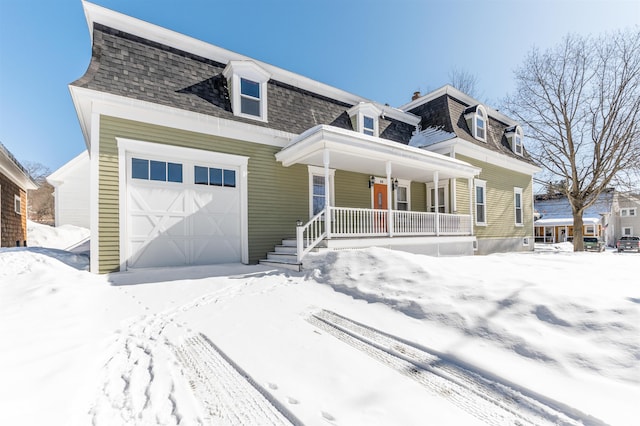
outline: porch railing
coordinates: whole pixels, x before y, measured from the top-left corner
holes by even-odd
[[[298,262],[324,238],[369,237],[462,235],[472,235],[472,221],[470,215],[449,214],[429,212],[393,211],[384,210],[338,207],[328,207],[329,217],[325,216],[325,209],[312,218],[307,224],[297,227],[297,256]],[[327,233],[327,219],[329,219],[330,225]],[[388,220],[391,212],[392,222]]]
[[[325,210],[323,210],[315,215],[310,221],[303,225],[297,226],[296,233],[296,242],[297,246],[296,250],[297,258],[297,262],[300,263],[303,257],[327,236],[326,229]]]

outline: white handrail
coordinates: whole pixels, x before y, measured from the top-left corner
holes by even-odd
[[[303,257],[321,241],[326,237],[327,233],[325,227],[325,223],[324,218],[325,210],[322,210],[312,218],[305,224],[296,228],[296,248],[297,262],[300,263]]]

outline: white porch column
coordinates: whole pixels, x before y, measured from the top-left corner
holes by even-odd
[[[438,170],[433,172],[434,190],[434,199],[435,221],[435,228],[436,236],[439,236],[440,229],[439,224],[439,174]]]
[[[325,148],[323,154],[324,175],[325,191],[325,228],[327,236],[326,238],[329,239],[331,238],[331,218],[330,205],[331,195],[330,191],[331,186],[329,180],[329,173],[330,157],[329,150]]]
[[[473,189],[473,179],[468,177],[469,202],[470,222],[470,232],[473,237],[474,233],[474,219],[475,215],[473,205],[473,200],[475,196]]]
[[[388,209],[387,207],[388,232],[390,237],[394,236],[393,235],[393,224],[392,199],[393,183],[391,180],[392,167],[391,162],[387,161],[386,166],[387,190],[387,203]]]

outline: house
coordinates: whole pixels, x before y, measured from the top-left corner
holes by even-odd
[[[546,243],[572,242],[574,233],[572,209],[567,197],[561,194],[540,194],[535,197],[535,209],[539,216],[535,223],[535,242]],[[616,241],[614,216],[617,204],[617,195],[615,189],[609,189],[600,194],[597,201],[583,212],[583,236],[600,236],[607,245],[614,246]]]
[[[90,227],[89,219],[90,217],[89,196],[90,192],[90,161],[87,151],[84,151],[47,177],[47,181],[54,187],[55,219],[55,226],[68,225],[73,225],[86,228]]]
[[[400,108],[393,108],[187,36],[84,2],[93,48],[87,73],[69,86],[89,153],[90,181],[91,271],[101,273],[148,267],[194,265],[230,262],[292,264],[297,269],[305,254],[318,244],[330,249],[381,246],[435,255],[469,254],[508,250],[533,250],[532,174],[539,169],[529,160],[522,144],[523,134],[516,122],[448,86]],[[431,111],[449,115],[450,123],[435,129]],[[452,106],[437,110],[444,96]],[[431,142],[432,134],[438,137],[447,132],[449,138]]]
[[[474,224],[474,234],[477,239],[477,253],[484,254],[499,252],[522,251],[533,251],[533,177],[540,169],[527,154],[524,145],[524,134],[520,125],[509,117],[448,85],[423,96],[416,92],[411,102],[399,108],[421,117],[420,130],[411,138],[409,145],[460,160],[479,168],[481,172],[473,181],[473,188],[465,189],[466,181],[453,178],[448,180],[435,178],[427,186],[427,202],[429,211],[435,211],[435,204],[442,213],[456,213],[465,211],[472,195]],[[434,188],[438,188],[437,196]]]
[[[37,186],[27,171],[16,159],[2,143],[0,143],[0,247],[14,247],[27,246],[27,191],[37,189]]]
[[[640,194],[634,193],[617,193],[617,204],[615,210],[614,225],[614,241],[616,241],[623,236],[636,236],[640,235]]]

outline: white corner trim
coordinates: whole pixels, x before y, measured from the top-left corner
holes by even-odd
[[[90,272],[95,273],[99,273],[99,184],[99,160],[100,138],[100,115],[94,112],[91,116],[91,133],[87,143],[91,150],[89,155],[90,161],[90,232]]]

